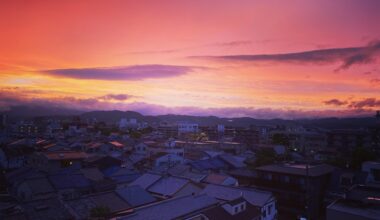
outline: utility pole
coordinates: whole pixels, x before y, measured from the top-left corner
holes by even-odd
[[[307,157],[306,159],[306,212],[307,220],[310,220],[311,219],[310,212],[310,191],[309,187],[310,189],[309,174],[309,161]]]

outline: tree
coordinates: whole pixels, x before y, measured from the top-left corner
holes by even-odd
[[[276,156],[275,151],[271,148],[262,148],[256,152],[256,155],[255,166],[261,166],[271,164],[275,162],[276,160]]]
[[[360,169],[363,162],[368,161],[374,160],[376,159],[376,155],[374,153],[367,149],[363,147],[356,147],[353,151],[351,157],[351,168],[356,169]]]
[[[290,142],[288,136],[284,134],[280,133],[275,133],[272,137],[272,143],[274,144],[283,145],[288,147],[290,144]]]

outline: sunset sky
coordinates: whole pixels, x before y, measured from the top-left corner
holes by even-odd
[[[227,117],[248,116],[259,118],[286,118],[373,115],[373,111],[380,108],[380,0],[317,0],[313,1],[297,0],[292,1],[274,0],[259,1],[251,0],[191,0],[187,1],[175,0],[112,0],[92,1],[66,0],[62,1],[16,0],[0,0],[0,110],[17,105],[43,105],[85,110],[132,110],[151,115],[168,114],[214,115]]]

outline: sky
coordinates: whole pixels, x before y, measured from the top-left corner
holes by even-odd
[[[375,110],[380,109],[380,0],[295,0],[291,1],[275,0],[198,0],[95,0],[91,1],[73,0],[57,1],[25,0],[0,0],[0,109],[5,110],[18,105],[40,105],[85,110],[131,110],[150,115],[169,114],[212,115],[225,117],[285,118],[289,119],[311,117],[339,117],[373,115]]]

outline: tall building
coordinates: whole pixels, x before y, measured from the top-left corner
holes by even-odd
[[[331,166],[324,164],[284,163],[286,164],[276,164],[261,166],[255,168],[255,174],[250,176],[243,174],[235,173],[231,175],[239,180],[239,182],[246,182],[250,185],[253,185],[263,190],[272,192],[275,196],[278,202],[279,216],[284,216],[284,219],[295,219],[300,216],[309,216],[311,217],[306,219],[321,219],[323,211],[323,201],[328,185],[330,181],[330,177],[335,168]]]

